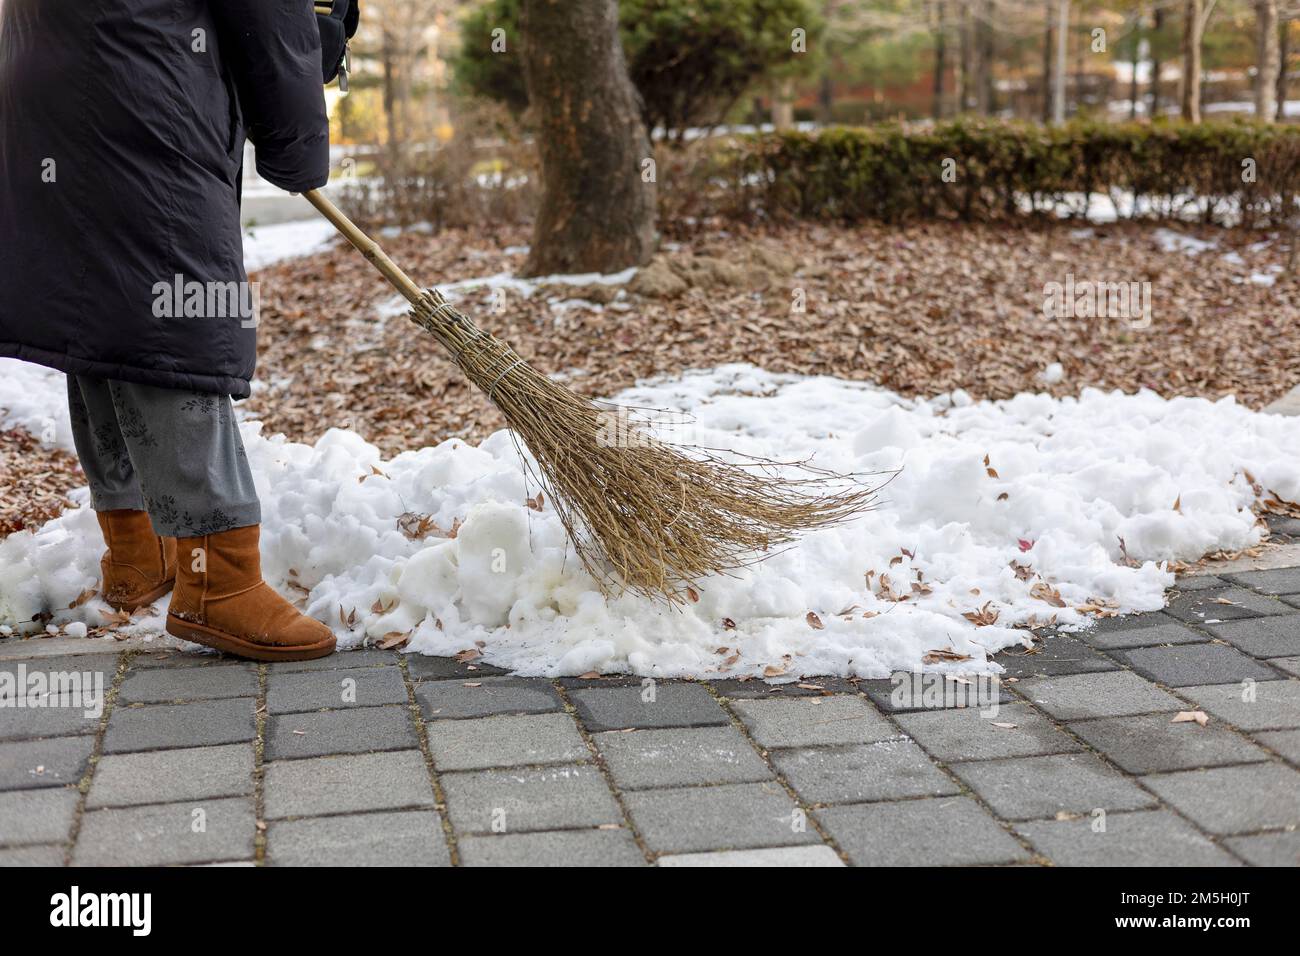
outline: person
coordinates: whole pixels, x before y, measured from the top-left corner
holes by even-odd
[[[336,644],[330,628],[301,614],[262,580],[259,551],[260,506],[230,400],[248,396],[255,363],[256,314],[241,258],[240,196],[244,141],[253,141],[259,175],[282,189],[297,193],[326,184],[329,171],[328,131],[321,72],[321,40],[310,0],[0,0],[0,354],[66,372],[73,437],[107,547],[102,560],[102,595],[115,608],[131,611],[172,591],[165,628],[178,637],[256,660],[302,660],[328,655]]]

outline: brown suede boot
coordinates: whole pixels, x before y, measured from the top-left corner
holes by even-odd
[[[327,626],[302,614],[261,579],[258,525],[254,525],[210,535],[177,539],[178,568],[176,585],[168,611],[166,630],[174,636],[239,656],[261,661],[300,661],[326,656],[334,650],[336,639]]]
[[[108,604],[117,610],[131,612],[161,597],[172,587],[176,571],[176,547],[174,539],[160,537],[154,531],[146,511],[121,509],[96,513],[108,549],[101,559],[103,597]]]

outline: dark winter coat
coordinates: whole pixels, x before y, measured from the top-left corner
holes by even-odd
[[[320,41],[311,0],[0,0],[0,353],[74,373],[246,397],[255,363],[255,328],[245,309],[228,306],[253,301],[245,288],[225,284],[247,282],[242,262],[238,190],[245,137],[255,145],[258,173],[289,192],[322,186],[328,178],[328,127],[322,90]],[[179,275],[182,289],[208,289],[185,308],[173,301]]]

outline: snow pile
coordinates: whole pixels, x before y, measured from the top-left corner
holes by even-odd
[[[66,377],[62,372],[10,358],[0,358],[0,429],[22,428],[38,438],[47,445],[54,445],[72,451],[73,447],[67,401]]]
[[[817,532],[745,573],[701,581],[698,602],[674,609],[626,595],[606,601],[574,558],[553,509],[525,506],[538,490],[525,476],[507,432],[496,433],[476,448],[457,439],[385,460],[357,434],[333,429],[312,446],[262,436],[257,422],[242,425],[264,512],[263,558],[267,579],[336,631],[343,647],[410,633],[410,651],[449,655],[479,646],[485,661],[529,675],[628,671],[653,676],[846,675],[880,677],[896,669],[997,670],[986,655],[1025,638],[1015,626],[1047,621],[1083,625],[1091,606],[1126,612],[1160,608],[1173,575],[1157,562],[1256,544],[1255,492],[1245,474],[1284,499],[1300,500],[1300,420],[1254,413],[1232,402],[1085,391],[1077,400],[1027,394],[1003,402],[974,402],[961,391],[929,401],[909,400],[861,383],[773,374],[740,364],[644,385],[616,397],[627,404],[689,412],[694,422],[671,437],[776,458],[814,457],[819,466],[858,472],[901,471],[884,489],[880,508],[850,524]],[[97,583],[101,540],[92,514],[83,508],[0,542],[0,623],[14,624],[47,610],[55,622],[101,623],[98,599],[69,610],[77,596]],[[924,661],[933,650],[971,658],[966,661]]]

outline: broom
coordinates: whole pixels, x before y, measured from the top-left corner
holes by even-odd
[[[657,439],[609,405],[602,406],[579,395],[533,368],[507,345],[478,327],[435,289],[421,289],[368,236],[317,190],[303,195],[411,303],[410,320],[433,335],[469,380],[499,409],[517,442],[523,441],[536,464],[538,477],[585,567],[605,593],[617,585],[648,596],[675,600],[699,578],[744,567],[806,530],[845,520],[871,507],[875,492],[857,480],[807,466],[753,459],[741,465],[702,448],[681,449]]]

